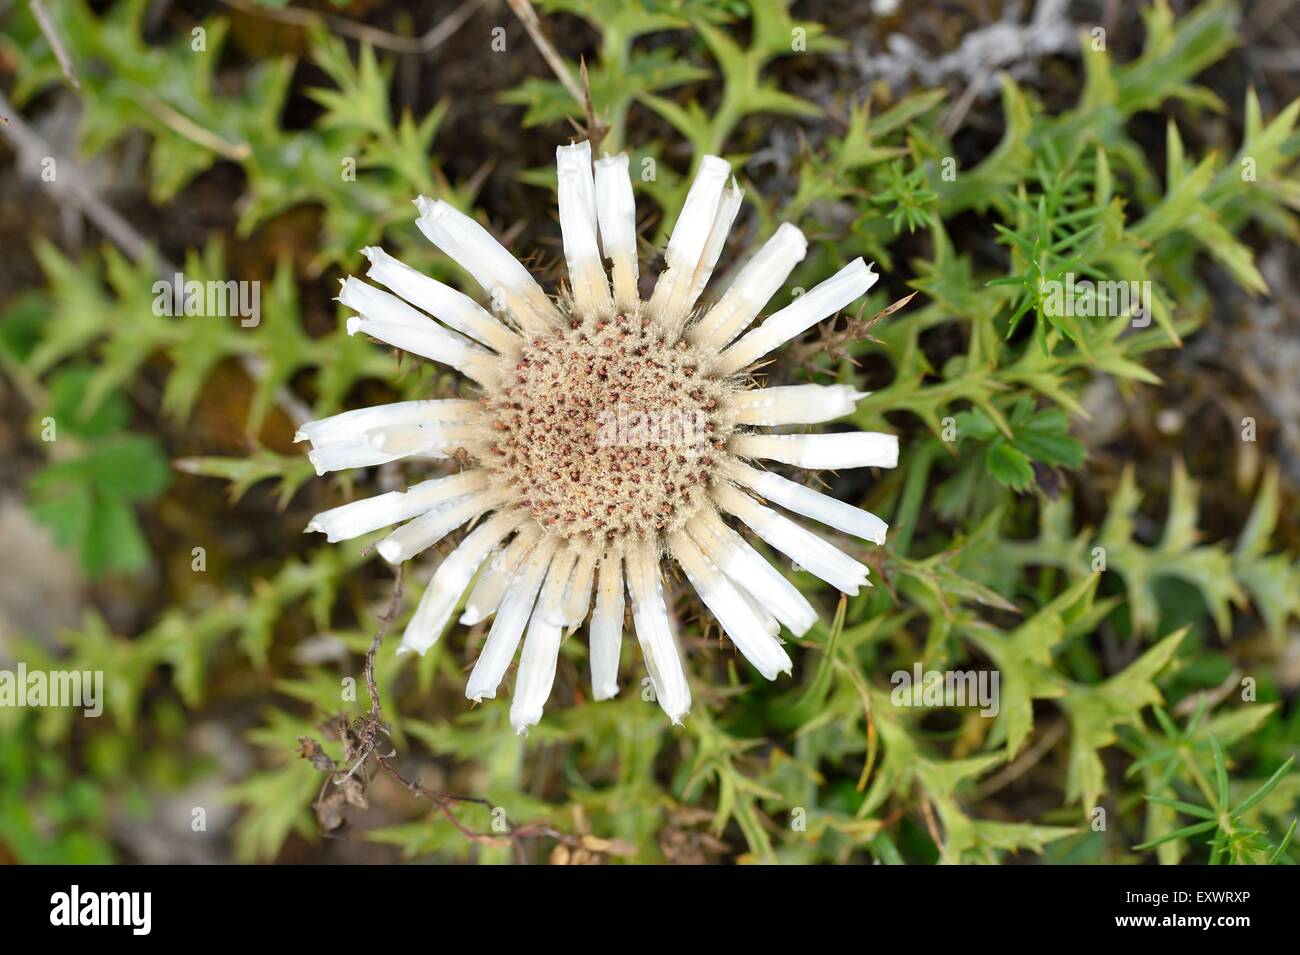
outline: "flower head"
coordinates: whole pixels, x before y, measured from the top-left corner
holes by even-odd
[[[478,400],[419,400],[348,411],[301,427],[318,474],[412,457],[458,459],[460,472],[317,514],[307,526],[336,542],[404,522],[376,545],[380,555],[392,564],[412,559],[464,525],[474,525],[438,567],[403,635],[400,651],[424,652],[439,639],[472,582],[460,621],[468,625],[495,616],[465,691],[472,701],[494,696],[523,640],[510,718],[520,732],[539,721],[553,684],[562,635],[588,619],[592,686],[597,700],[616,695],[626,600],[658,702],[676,724],[690,711],[690,690],[664,592],[663,561],[674,560],[739,651],[769,680],[792,669],[779,629],[802,636],[817,619],[810,602],[737,532],[741,525],[809,572],[851,595],[867,583],[868,567],[773,508],[770,504],[880,545],[888,528],[880,518],[761,468],[766,459],[813,470],[897,465],[897,437],[872,433],[773,433],[762,429],[826,422],[848,414],[862,395],[842,384],[758,388],[747,370],[781,345],[863,296],[878,278],[860,258],[750,329],[752,323],[807,251],[803,233],[786,223],[754,254],[714,305],[697,308],[743,198],[724,159],[705,157],[663,254],[665,265],[647,301],[640,296],[635,210],[626,154],[593,161],[586,142],[557,149],[559,214],[570,287],[554,299],[482,226],[444,202],[418,198],[420,231],[472,275],[490,299],[490,309],[375,249],[365,249],[372,284],[348,277],[338,300],[358,313],[347,328],[455,369],[475,384]]]

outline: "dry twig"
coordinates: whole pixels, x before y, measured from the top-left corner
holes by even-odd
[[[787,357],[791,367],[811,367],[819,357],[829,355],[834,362],[846,354],[845,346],[852,341],[867,340],[880,343],[870,336],[871,329],[880,321],[906,306],[918,293],[914,291],[878,312],[869,319],[863,319],[861,310],[838,331],[834,330],[834,321],[823,323],[816,339],[806,342],[797,342],[791,346]]]
[[[408,37],[393,33],[331,13],[293,8],[270,8],[244,0],[221,0],[225,5],[246,14],[297,26],[308,27],[323,24],[337,34],[398,54],[426,55],[453,37],[487,0],[467,0],[419,37]]]
[[[593,156],[598,154],[600,144],[608,133],[609,126],[595,115],[592,103],[589,79],[585,59],[580,61],[580,80],[576,82],[564,60],[544,33],[539,19],[529,0],[507,0],[511,9],[516,15],[552,71],[585,112],[586,130],[579,130],[590,140]]]
[[[72,88],[80,90],[80,81],[67,49],[59,33],[42,0],[29,0],[29,7],[42,33],[45,37],[65,77]]]
[[[342,826],[341,807],[345,804],[364,809],[365,765],[372,756],[387,775],[415,796],[430,801],[441,815],[468,841],[488,846],[513,848],[517,861],[525,862],[524,839],[549,838],[586,856],[602,854],[631,855],[632,847],[619,840],[609,840],[590,835],[574,835],[562,832],[542,821],[517,826],[506,820],[503,832],[482,832],[469,827],[459,819],[454,811],[455,805],[467,803],[494,809],[489,800],[430,789],[402,774],[392,763],[397,751],[383,752],[379,743],[388,737],[388,729],[383,720],[381,702],[374,676],[374,660],[385,636],[401,608],[403,573],[399,565],[388,607],[382,615],[365,657],[364,676],[370,704],[367,715],[341,727],[346,765],[352,764],[341,776],[338,771],[341,767],[325,754],[317,741],[307,737],[299,738],[300,755],[310,760],[315,767],[331,774],[327,780],[340,789],[339,793],[327,796],[323,787],[315,806],[318,820],[327,831]]]

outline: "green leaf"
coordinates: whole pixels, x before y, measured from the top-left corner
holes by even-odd
[[[988,448],[987,463],[988,471],[998,481],[1013,490],[1020,491],[1027,490],[1033,482],[1034,477],[1029,458],[1014,446],[1000,439]]]
[[[49,464],[28,483],[29,505],[35,517],[52,528],[59,545],[77,550],[84,568],[94,578],[109,572],[137,572],[149,564],[149,551],[132,510],[132,503],[150,499],[160,494],[170,481],[168,462],[157,442],[149,436],[117,433],[93,442],[80,455]]]
[[[1295,763],[1295,757],[1291,756],[1272,774],[1272,776],[1249,797],[1232,810],[1233,818],[1240,817],[1264,799],[1290,772]]]
[[[1081,798],[1085,807],[1093,807],[1104,788],[1104,771],[1099,754],[1100,750],[1117,742],[1116,729],[1121,726],[1137,726],[1141,724],[1141,711],[1146,707],[1160,702],[1162,697],[1153,679],[1169,662],[1185,635],[1185,631],[1179,631],[1163,639],[1122,671],[1099,685],[1074,687],[1061,701],[1071,725],[1071,748],[1067,784],[1067,799]]]
[[[1145,842],[1134,847],[1135,851],[1143,851],[1173,841],[1187,838],[1191,836],[1210,831],[1218,826],[1216,819],[1204,822],[1193,824],[1165,834],[1155,839]]]

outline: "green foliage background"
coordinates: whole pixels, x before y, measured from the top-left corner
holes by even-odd
[[[1148,7],[1100,50],[1081,20],[1078,58],[1060,57],[1031,85],[1002,76],[1000,101],[976,102],[974,130],[945,131],[957,90],[892,91],[845,80],[851,43],[908,27],[908,15],[870,27],[842,9],[774,0],[543,0],[538,11],[572,70],[585,57],[594,109],[651,180],[638,181],[649,243],[660,248],[699,157],[717,151],[732,160],[748,190],[730,260],[791,219],[812,241],[789,287],[807,286],[861,253],[885,273],[866,316],[915,290],[911,304],[869,328],[843,318],[793,347],[774,379],[852,382],[867,392],[851,423],[902,435],[901,467],[872,481],[825,475],[837,493],[889,519],[890,543],[862,551],[879,585],[845,601],[803,572],[793,578],[823,610],[823,622],[797,643],[795,680],[766,684],[681,600],[697,705],[680,730],[638,692],[644,667],[628,641],[620,699],[587,701],[585,638],[567,640],[548,717],[527,739],[511,734],[505,699],[468,711],[461,685],[479,638],[458,629],[421,660],[379,653],[376,676],[400,763],[429,787],[477,799],[450,806],[458,822],[380,776],[329,839],[312,809],[329,780],[295,750],[304,735],[345,759],[332,725],[365,712],[339,688],[355,679],[392,582],[362,548],[301,537],[307,515],[375,490],[375,474],[319,480],[291,441],[293,405],[318,416],[377,401],[452,392],[452,378],[346,335],[331,291],[369,244],[471,290],[414,228],[409,199],[424,192],[474,210],[552,277],[559,260],[549,157],[585,113],[548,69],[507,7],[478,9],[446,47],[419,59],[342,39],[331,15],[417,33],[451,8],[332,4],[306,28],[258,10],[180,3],[154,23],[145,0],[71,1],[51,10],[80,73],[75,94],[24,4],[9,9],[0,38],[0,83],[28,123],[72,100],[79,112],[63,175],[120,174],[112,195],[151,246],[136,257],[98,236],[82,250],[59,237],[55,206],[0,222],[23,281],[0,287],[0,357],[8,416],[22,423],[7,478],[90,579],[81,624],[53,635],[0,633],[0,662],[106,671],[109,707],[98,721],[63,710],[0,708],[0,856],[24,862],[138,860],[140,826],[174,834],[162,853],[264,861],[393,859],[862,862],[1294,862],[1300,723],[1294,668],[1300,610],[1296,475],[1281,452],[1286,428],[1255,395],[1224,395],[1224,422],[1190,422],[1182,447],[1132,425],[1090,442],[1096,384],[1113,381],[1124,407],[1183,407],[1181,349],[1222,338],[1273,294],[1258,266],[1259,250],[1295,245],[1299,100],[1272,108],[1232,70],[1244,23],[1231,3]],[[155,316],[152,285],[175,261],[191,279],[261,279],[262,323]],[[896,707],[888,676],[919,661],[927,668],[998,669],[1001,713]],[[1154,322],[1048,315],[1043,284],[1072,274],[1152,283]],[[420,563],[406,584],[405,615],[432,567]],[[500,822],[565,834],[502,839]],[[193,806],[215,820],[206,833],[189,829]],[[419,469],[398,467],[380,479],[400,485]]]

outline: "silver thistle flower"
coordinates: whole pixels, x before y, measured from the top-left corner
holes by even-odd
[[[897,465],[898,438],[877,433],[790,434],[758,429],[829,421],[848,414],[862,395],[842,384],[758,388],[746,368],[866,293],[878,278],[861,258],[746,331],[807,250],[803,233],[786,223],[752,257],[713,306],[696,310],[743,197],[724,160],[710,155],[702,162],[665,251],[665,267],[648,302],[640,298],[633,194],[626,153],[592,162],[588,142],[557,148],[559,213],[570,288],[554,299],[482,226],[444,202],[418,198],[418,227],[437,247],[467,270],[491,298],[491,310],[376,249],[365,249],[374,286],[349,276],[338,299],[357,313],[347,328],[458,370],[477,385],[479,400],[419,400],[349,411],[302,426],[318,474],[412,457],[468,460],[460,473],[324,511],[307,526],[338,542],[406,521],[376,545],[390,563],[407,561],[467,523],[476,525],[439,565],[405,631],[399,651],[424,652],[437,641],[484,562],[460,620],[469,625],[496,614],[465,691],[471,701],[493,697],[524,639],[509,719],[520,733],[539,721],[553,684],[562,635],[588,617],[592,686],[596,700],[616,696],[626,594],[657,700],[675,724],[689,712],[691,694],[661,581],[662,560],[673,559],[742,654],[769,680],[793,667],[778,635],[782,625],[801,636],[817,619],[810,602],[728,524],[728,515],[809,572],[851,595],[867,582],[867,567],[758,499],[880,545],[888,528],[878,517],[753,465],[767,459],[814,470]]]

